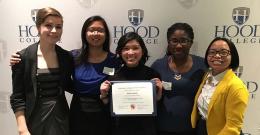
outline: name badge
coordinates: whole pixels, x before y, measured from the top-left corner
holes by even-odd
[[[171,91],[172,89],[172,84],[173,83],[169,82],[162,81],[162,83],[164,90],[168,90]]]
[[[114,75],[115,69],[114,68],[104,67],[103,72],[104,74],[111,75],[111,76]]]

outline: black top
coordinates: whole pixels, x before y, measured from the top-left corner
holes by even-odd
[[[11,96],[10,99],[11,106],[14,112],[21,111],[25,111],[26,122],[27,121],[29,121],[30,117],[33,112],[35,105],[38,101],[39,97],[39,93],[37,90],[37,78],[36,80],[37,72],[37,52],[38,44],[40,43],[36,43],[32,45],[31,45],[19,52],[19,53],[21,57],[21,62],[13,66],[12,67],[12,84],[13,88],[12,91],[13,91]],[[56,45],[55,50],[57,54],[58,59],[60,76],[59,81],[59,85],[62,89],[67,91],[72,92],[73,87],[73,83],[71,79],[71,76],[74,69],[73,64],[74,66],[72,57],[69,52],[61,48],[60,46]]]
[[[60,80],[59,80],[61,75],[59,71],[59,68],[52,68],[48,69],[37,69],[37,90],[39,94],[38,95],[39,98],[33,111],[33,113],[30,118],[27,125],[29,130],[32,135],[69,135],[69,121],[68,117],[69,109],[64,93],[61,87],[60,86]]]
[[[59,81],[60,75],[59,68],[50,68],[48,69],[37,69],[37,86],[40,98],[43,97],[56,97],[63,94],[61,93],[63,93],[61,88],[60,87]]]
[[[160,78],[159,72],[158,74],[155,70],[154,70],[149,67],[148,67],[144,65],[139,65],[139,66],[131,68],[130,68],[126,66],[121,67],[119,70],[117,70],[114,76],[109,76],[108,80],[118,81],[129,80],[150,80],[154,78]]]
[[[149,116],[133,116],[125,117],[127,116],[123,116],[121,117],[113,117],[112,120],[112,127],[113,135],[155,135],[156,133],[155,118],[157,117]],[[107,80],[113,81],[132,80],[150,80],[154,78],[160,78],[160,76],[157,72],[150,68],[144,65],[140,65],[140,66],[132,68],[127,68],[129,67],[124,66],[117,71],[114,76],[110,76]]]

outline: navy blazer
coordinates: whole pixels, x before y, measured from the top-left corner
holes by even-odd
[[[21,59],[20,63],[13,66],[12,67],[12,80],[13,92],[10,97],[10,100],[11,106],[14,112],[16,112],[20,110],[24,110],[25,112],[25,117],[27,121],[28,121],[38,99],[37,83],[36,79],[37,71],[37,50],[39,42],[32,45],[31,45],[19,52]],[[73,83],[71,77],[74,70],[73,59],[70,53],[62,48],[56,44],[55,48],[57,55],[58,59],[59,67],[61,74],[60,80],[61,88],[71,93],[72,93]]]

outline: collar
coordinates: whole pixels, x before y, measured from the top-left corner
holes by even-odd
[[[213,79],[217,80],[218,81],[222,80],[222,79],[228,70],[227,70],[223,71],[223,72],[218,74],[214,76],[213,75]]]
[[[212,82],[211,83],[215,86],[221,81],[228,70],[227,70],[223,71],[223,72],[218,74],[214,76],[212,75]],[[208,74],[207,77],[208,78],[211,76],[211,74]],[[208,79],[207,82],[205,83],[209,83]]]

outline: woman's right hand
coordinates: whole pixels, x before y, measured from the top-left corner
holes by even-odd
[[[19,135],[31,135],[29,131],[27,130],[23,131],[19,131]]]
[[[11,55],[10,62],[10,66],[12,66],[20,62],[21,61],[20,56],[19,54],[15,53]]]
[[[19,135],[31,135],[27,127],[26,121],[24,113],[24,111],[18,111],[16,112],[15,113],[15,114],[17,122],[18,131]]]
[[[107,97],[108,93],[108,92],[110,88],[111,83],[107,80],[103,82],[100,87],[100,97],[104,98]]]
[[[109,100],[108,99],[108,92],[110,88],[111,84],[108,80],[104,81],[100,86],[100,98],[104,104],[108,104]]]
[[[161,80],[158,78],[153,78],[152,80],[154,81],[156,86],[157,92],[156,91],[157,101],[161,99],[162,95],[163,86]]]

